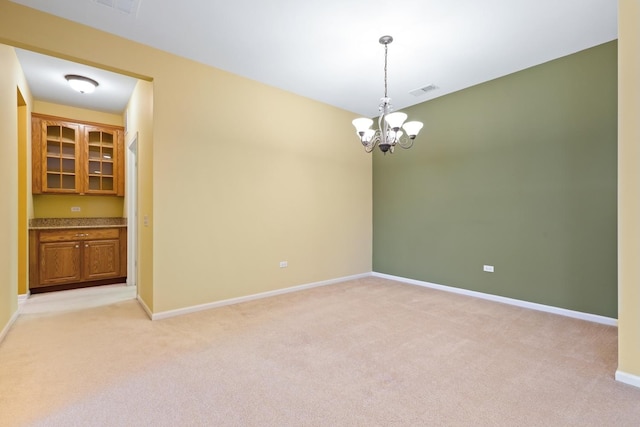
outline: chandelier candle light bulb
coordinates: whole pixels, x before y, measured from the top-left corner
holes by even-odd
[[[407,114],[400,112],[393,112],[393,107],[387,94],[387,57],[388,45],[393,41],[392,37],[387,35],[380,38],[379,42],[384,45],[385,49],[384,83],[385,87],[384,95],[379,106],[380,115],[378,119],[378,130],[372,130],[373,120],[366,118],[358,118],[352,121],[361,142],[364,147],[366,152],[371,153],[377,144],[382,153],[393,152],[396,145],[404,149],[410,148],[419,132],[423,126],[422,122],[415,121],[405,122],[407,118]]]

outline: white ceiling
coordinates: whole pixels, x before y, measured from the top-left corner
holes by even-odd
[[[384,91],[383,78],[384,48],[378,42],[380,35],[391,34],[395,40],[389,47],[389,95],[397,109],[412,105],[594,46],[617,38],[617,2],[613,0],[265,0],[172,0],[12,0],[18,3],[207,64],[366,116],[376,116],[379,100]],[[18,53],[35,98],[70,104],[70,92],[56,94],[39,69],[44,66],[27,52]],[[59,77],[71,72],[69,66],[47,62],[52,74],[58,66]],[[111,77],[96,74],[104,93],[111,90]],[[417,97],[408,92],[432,84],[439,88]],[[105,96],[123,97],[123,93],[111,93]],[[132,7],[131,14],[118,10]],[[74,71],[91,75],[92,70]]]
[[[16,53],[23,69],[30,89],[35,98],[39,100],[112,113],[121,113],[125,108],[136,83],[136,79],[104,70],[16,48]],[[69,74],[81,75],[96,80],[100,84],[92,94],[82,94],[71,89],[64,77]]]

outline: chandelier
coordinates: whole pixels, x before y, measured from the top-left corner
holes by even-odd
[[[378,130],[372,129],[373,120],[366,118],[358,118],[352,121],[362,144],[368,154],[372,152],[376,145],[378,146],[383,153],[393,153],[395,145],[405,149],[411,148],[417,135],[423,126],[423,122],[415,121],[405,122],[407,115],[401,112],[393,112],[393,107],[390,99],[387,94],[387,58],[388,46],[393,40],[392,36],[386,35],[379,38],[379,43],[384,45],[385,52],[384,71],[384,95],[379,106],[380,115],[378,119]]]

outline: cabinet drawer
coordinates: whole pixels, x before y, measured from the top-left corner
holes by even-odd
[[[118,228],[93,228],[89,229],[77,229],[55,230],[42,230],[40,233],[40,242],[58,242],[67,241],[113,239],[118,239],[120,232]]]

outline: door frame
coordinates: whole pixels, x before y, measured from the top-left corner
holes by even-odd
[[[136,132],[127,144],[126,157],[126,191],[127,213],[127,279],[126,284],[134,287],[137,283],[137,250],[138,246],[137,231],[137,224],[138,176],[137,157],[138,133]]]

